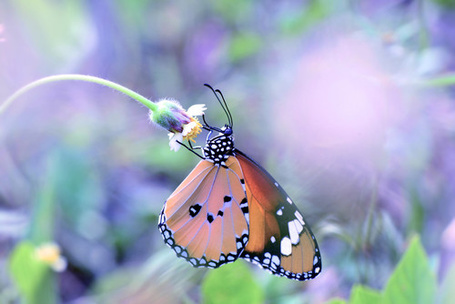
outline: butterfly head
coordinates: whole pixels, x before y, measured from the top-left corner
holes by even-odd
[[[219,132],[226,136],[232,136],[233,134],[232,126],[231,126],[227,124],[225,126],[221,128],[221,132]]]

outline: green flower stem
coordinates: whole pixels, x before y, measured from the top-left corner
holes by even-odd
[[[73,74],[64,74],[60,75],[55,75],[39,79],[21,88],[8,98],[4,103],[0,105],[0,115],[4,113],[11,103],[23,94],[34,88],[44,84],[58,81],[69,80],[76,80],[90,82],[100,84],[109,87],[122,93],[141,103],[151,110],[156,111],[158,107],[151,101],[139,94],[125,87],[113,82],[100,78],[92,76],[87,75]]]

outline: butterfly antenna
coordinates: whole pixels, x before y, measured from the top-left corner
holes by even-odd
[[[217,93],[217,92],[221,93],[219,90],[216,90],[208,84],[205,84],[203,85],[211,89],[218,101],[226,115],[227,116],[229,125],[232,126],[232,118],[229,111],[225,105],[226,103],[223,98],[224,103],[222,102]],[[223,97],[222,93],[221,95]]]
[[[233,126],[233,120],[232,115],[230,111],[226,101],[223,94],[222,93],[218,88],[215,92],[216,92],[220,95],[222,99],[226,110],[225,110],[227,114],[230,127],[232,128]]]
[[[202,115],[203,123],[204,121],[205,126],[203,126],[204,129],[208,131],[210,131],[214,130],[220,132],[222,132],[221,129],[214,127],[208,124],[205,118],[205,115]]]

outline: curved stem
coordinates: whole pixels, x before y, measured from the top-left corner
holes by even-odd
[[[75,74],[63,74],[61,75],[55,75],[39,79],[21,88],[8,98],[4,103],[0,105],[0,115],[4,113],[11,103],[18,98],[18,97],[34,88],[44,84],[58,81],[69,80],[76,80],[90,82],[100,84],[111,88],[124,94],[141,103],[151,110],[153,111],[157,110],[157,106],[151,101],[139,94],[123,86],[113,82],[100,78],[94,76]]]

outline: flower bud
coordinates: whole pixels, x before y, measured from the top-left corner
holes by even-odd
[[[176,100],[170,99],[161,99],[156,103],[157,107],[157,110],[151,111],[149,116],[151,121],[160,126],[170,131],[169,135],[170,143],[169,143],[171,150],[176,151],[180,148],[180,142],[184,140],[192,140],[194,143],[194,139],[201,131],[202,126],[195,117],[203,115],[206,108],[204,104],[198,104],[191,106],[186,112]]]
[[[156,104],[159,108],[155,111],[150,111],[150,120],[160,126],[171,132],[176,133],[180,133],[183,131],[184,125],[189,123],[191,121],[191,117],[187,113],[176,100],[168,99],[160,99]]]

